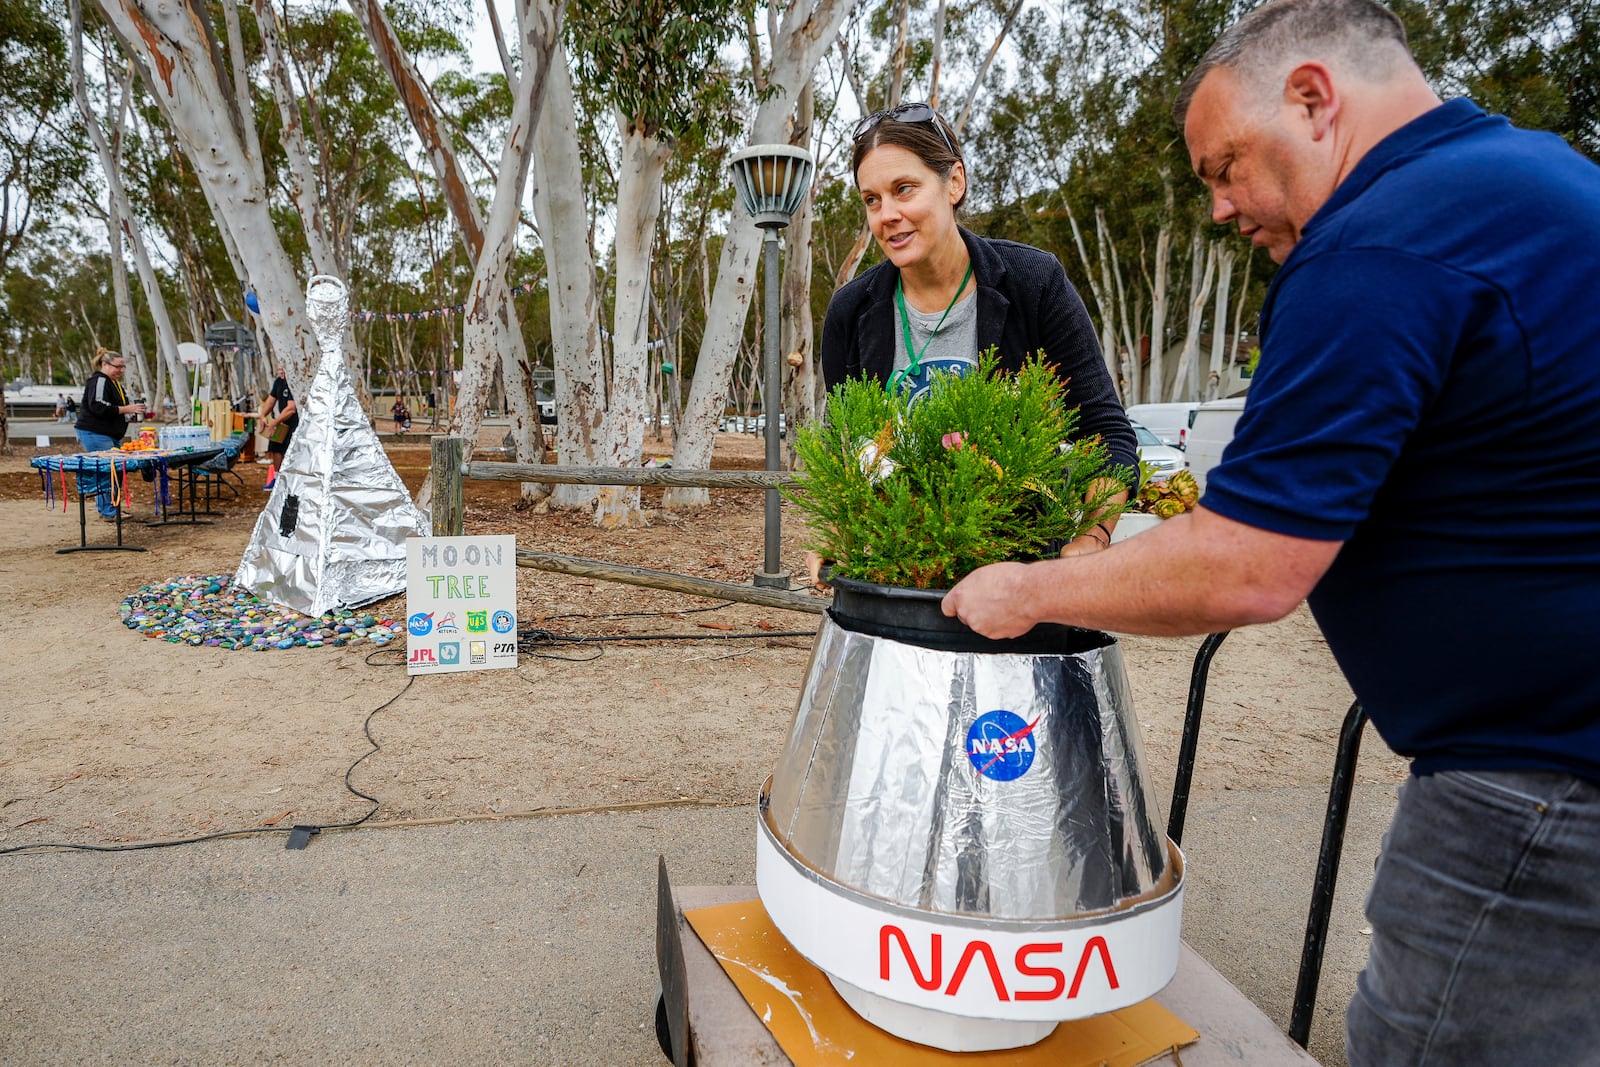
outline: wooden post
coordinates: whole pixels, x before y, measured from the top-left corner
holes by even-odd
[[[433,487],[432,514],[432,532],[434,536],[460,536],[464,534],[463,467],[466,456],[466,443],[463,438],[454,436],[439,436],[432,439],[430,475]]]

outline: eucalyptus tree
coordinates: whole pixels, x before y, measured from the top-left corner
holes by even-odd
[[[1519,126],[1556,132],[1592,160],[1600,161],[1600,2],[1593,0],[1428,0],[1392,0],[1392,7],[1405,25],[1418,62],[1442,96],[1468,95],[1488,111],[1505,115]]]
[[[457,408],[451,428],[475,418],[487,386],[486,374],[498,358],[505,375],[508,404],[513,413],[513,426],[540,439],[534,444],[542,458],[543,449],[531,368],[525,352],[507,275],[513,257],[516,226],[532,159],[533,139],[559,38],[564,0],[554,5],[546,0],[520,0],[515,4],[521,69],[514,91],[509,132],[498,163],[494,193],[465,306],[463,333],[463,371]],[[511,338],[520,357],[509,361],[501,345]]]
[[[565,31],[579,98],[594,102],[590,114],[608,112],[614,116],[617,136],[611,368],[597,457],[606,465],[628,466],[640,463],[648,411],[646,393],[651,312],[652,257],[663,200],[663,178],[680,134],[696,132],[721,139],[733,134],[732,108],[736,92],[731,77],[721,70],[720,49],[739,32],[738,9],[722,0],[575,0]],[[605,487],[596,495],[595,522],[603,526],[642,524],[638,487]]]
[[[97,7],[141,77],[198,180],[218,226],[258,296],[261,324],[278,357],[284,361],[294,389],[307,389],[318,357],[313,337],[305,322],[303,289],[276,229],[257,133],[247,121],[249,103],[238,94],[234,71],[222,60],[222,47],[204,0],[95,0]]]
[[[696,359],[694,379],[673,453],[674,466],[702,470],[709,467],[715,434],[722,414],[754,287],[756,258],[763,235],[743,211],[734,211],[723,247],[707,316],[707,327]],[[761,73],[765,87],[750,129],[750,143],[787,142],[800,92],[810,82],[824,52],[830,47],[851,8],[850,0],[795,0],[784,8],[767,8],[767,52],[763,55],[758,41],[751,40],[751,71]],[[700,506],[710,502],[705,489],[668,489],[663,498],[666,507]]]
[[[379,0],[349,0],[352,9],[393,83],[432,168],[475,271],[463,316],[463,361],[461,386],[451,421],[451,432],[470,439],[476,436],[497,362],[503,374],[518,457],[528,462],[541,462],[544,452],[530,364],[505,270],[513,255],[519,203],[526,184],[530,154],[557,45],[566,0],[517,0],[516,13],[521,77],[508,68],[506,74],[512,97],[512,114],[498,164],[492,174],[493,200],[486,217],[453,138],[453,130]],[[418,496],[419,506],[428,506],[432,482],[425,482]],[[536,486],[523,485],[524,500],[541,495]]]
[[[62,31],[67,24],[65,0],[0,0],[0,275],[4,274],[25,242],[43,232],[47,220],[70,199],[88,164],[88,150],[73,117],[66,34]]]
[[[86,254],[64,239],[42,241],[24,251],[22,262],[14,263],[0,281],[0,339],[6,371],[46,384],[65,385],[67,391],[79,390],[89,371],[89,358],[96,348],[113,341],[118,330],[115,309],[108,290],[109,262],[103,253]]]
[[[1244,7],[1233,0],[1176,0],[1153,5],[1123,3],[1065,8],[1055,16],[1030,10],[1018,24],[1019,48],[1032,61],[1017,68],[1013,84],[988,115],[987,155],[1007,160],[1005,167],[979,167],[979,180],[992,204],[1027,204],[1030,209],[1011,218],[1024,231],[1011,234],[1056,250],[1098,321],[1106,359],[1126,403],[1200,397],[1200,343],[1208,317],[1215,335],[1226,321],[1214,298],[1231,287],[1235,239],[1210,226],[1202,188],[1187,175],[1189,161],[1169,105],[1182,79],[1218,34]]]
[[[73,95],[85,130],[99,158],[108,194],[107,222],[115,296],[119,311],[120,347],[133,372],[129,377],[134,390],[153,399],[157,411],[165,394],[164,381],[170,381],[178,410],[188,412],[191,404],[187,375],[177,352],[178,340],[159,279],[155,273],[143,231],[123,181],[123,148],[127,113],[133,88],[132,69],[126,69],[117,80],[110,77],[113,65],[101,58],[97,65],[104,76],[109,133],[101,125],[101,118],[90,98],[84,59],[85,30],[81,0],[69,0],[71,27],[71,59]],[[154,327],[158,364],[153,378],[137,336],[123,252],[124,241],[131,253]]]

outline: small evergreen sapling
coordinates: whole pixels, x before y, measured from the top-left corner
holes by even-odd
[[[1040,352],[1014,375],[1001,372],[993,349],[989,349],[969,375],[940,377],[914,404],[868,379],[852,379],[832,390],[824,420],[800,428],[795,445],[805,475],[786,492],[805,517],[812,537],[806,546],[833,562],[833,574],[889,585],[945,589],[979,566],[998,561],[1040,559],[1092,527],[1109,500],[1138,477],[1133,468],[1109,466],[1106,446],[1097,438],[1071,442],[1079,410],[1065,406],[1066,388]]]

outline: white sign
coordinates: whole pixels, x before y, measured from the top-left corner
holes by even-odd
[[[411,538],[407,540],[407,653],[409,675],[517,667],[515,540],[513,535]]]

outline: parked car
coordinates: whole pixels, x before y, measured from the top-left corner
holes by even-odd
[[[1150,468],[1148,478],[1153,481],[1164,480],[1185,467],[1185,457],[1183,452],[1162,442],[1154,432],[1140,424],[1133,422],[1132,426],[1136,435],[1139,459]]]
[[[1206,473],[1220,462],[1223,450],[1233,437],[1236,424],[1245,405],[1245,397],[1237,397],[1203,403],[1196,408],[1187,439],[1186,459],[1188,467],[1203,492],[1205,487]]]
[[[766,433],[766,415],[764,413],[757,416],[754,420],[752,431],[758,435]],[[778,419],[779,438],[786,438],[786,424],[785,413],[779,412]]]
[[[1155,433],[1162,443],[1177,448],[1184,448],[1186,431],[1190,423],[1190,413],[1200,406],[1198,402],[1175,402],[1167,403],[1136,404],[1125,410],[1130,421],[1143,425]]]

